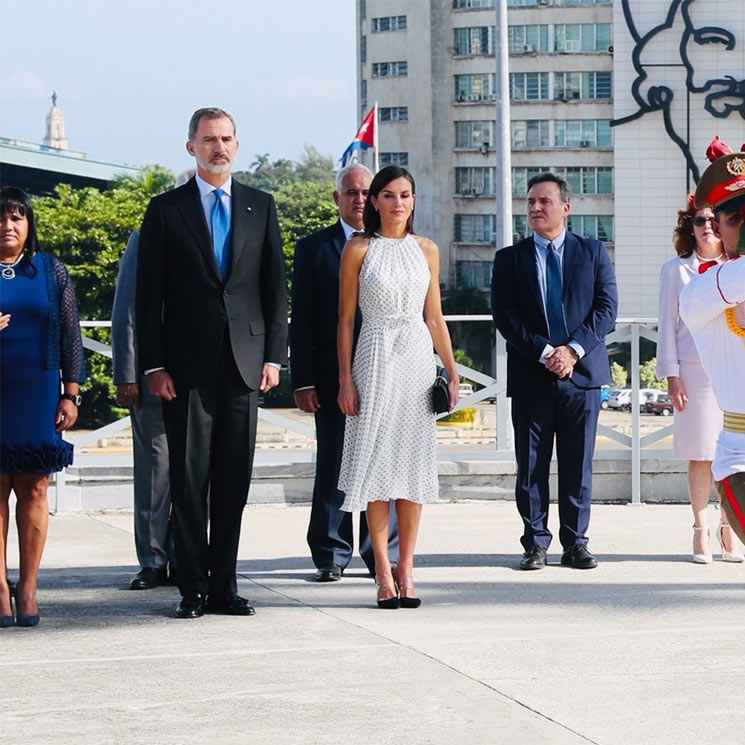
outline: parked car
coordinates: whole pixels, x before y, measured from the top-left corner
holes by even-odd
[[[673,404],[669,401],[667,393],[658,393],[646,402],[645,407],[647,413],[664,416],[670,416],[673,412]]]
[[[611,396],[618,389],[608,385],[604,385],[606,386],[601,386],[600,393],[600,405],[601,409],[605,410],[609,408],[609,404],[608,403]]]
[[[623,388],[625,389],[617,389],[609,396],[607,408],[617,410],[630,410],[631,406],[631,389]]]
[[[459,383],[459,393],[460,397],[470,396],[474,393],[473,386],[468,383]]]
[[[658,389],[640,389],[639,401],[640,405],[640,412],[647,412],[646,404],[654,400],[658,396],[666,392]]]

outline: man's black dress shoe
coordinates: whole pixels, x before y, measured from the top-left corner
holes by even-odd
[[[331,566],[318,568],[314,576],[315,581],[320,582],[330,582],[339,581],[342,577],[343,570],[340,565],[335,564],[329,565]]]
[[[594,556],[590,553],[585,545],[580,544],[576,544],[563,552],[561,559],[561,565],[581,569],[591,569],[597,567],[598,563]]]
[[[166,568],[145,567],[139,571],[131,581],[130,586],[130,590],[148,590],[166,584],[167,580],[167,572]]]
[[[206,612],[212,614],[217,614],[243,616],[250,616],[255,614],[255,610],[246,599],[237,595],[218,595],[210,594],[206,606]]]
[[[536,570],[543,569],[547,563],[546,557],[547,553],[546,549],[537,545],[525,552],[519,566],[524,570]]]
[[[176,610],[176,617],[186,619],[197,618],[203,616],[205,612],[205,596],[199,593],[190,593],[183,596]]]

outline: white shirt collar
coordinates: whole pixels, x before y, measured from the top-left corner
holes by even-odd
[[[198,187],[201,199],[218,188],[207,182],[197,173],[194,178]],[[226,181],[219,186],[227,196],[231,197],[232,179],[231,174],[228,172]]]
[[[346,241],[347,239],[348,241],[353,232],[360,232],[355,228],[347,224],[340,216],[339,220],[344,231]]]
[[[553,243],[555,249],[561,254],[566,237],[566,230],[564,229],[556,238],[550,241],[546,238],[534,232],[533,236],[535,244],[545,251],[549,243]]]

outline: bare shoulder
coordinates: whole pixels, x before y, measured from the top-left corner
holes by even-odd
[[[413,236],[428,259],[435,256],[439,256],[439,250],[436,244],[430,239],[424,236],[414,235]]]
[[[370,240],[368,236],[352,236],[346,243],[343,250],[343,257],[348,261],[357,262],[361,262],[364,258],[368,249]]]

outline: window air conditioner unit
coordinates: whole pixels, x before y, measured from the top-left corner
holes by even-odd
[[[541,6],[545,6],[549,5],[549,0],[537,0],[537,5]]]
[[[570,52],[580,52],[580,42],[577,40],[570,40],[565,40],[565,51]]]
[[[580,99],[580,92],[578,91],[573,91],[572,94],[572,98],[575,99]]]
[[[530,54],[535,54],[537,50],[536,51],[536,46],[527,44],[523,46],[523,53]]]
[[[607,50],[609,54],[611,54],[612,55],[614,51],[614,47],[611,45],[610,45]]]
[[[474,196],[480,196],[483,194],[483,190],[481,189],[473,189],[472,192]]]
[[[481,99],[481,95],[479,94],[472,94],[474,93],[470,94],[469,93],[468,100],[473,102],[480,101]]]
[[[590,146],[590,142],[587,140],[581,140],[579,144],[580,147],[582,148],[586,148]]]

